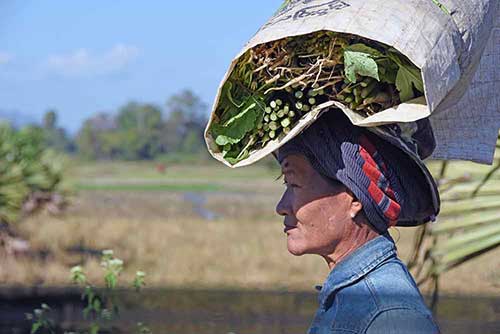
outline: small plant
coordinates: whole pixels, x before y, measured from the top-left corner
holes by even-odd
[[[117,319],[119,316],[119,307],[116,301],[116,296],[115,291],[118,285],[119,277],[123,270],[124,264],[122,260],[115,257],[113,250],[103,250],[101,260],[101,266],[104,271],[104,278],[105,289],[100,293],[88,279],[82,267],[78,266],[71,268],[70,273],[71,281],[75,284],[83,287],[82,298],[85,302],[85,307],[83,310],[83,315],[84,319],[90,321],[89,328],[82,333],[98,334],[100,329],[107,322]],[[51,310],[48,305],[42,304],[41,309],[35,309],[33,314],[27,314],[27,319],[33,322],[31,330],[31,334],[56,334],[54,321],[49,318],[49,314]],[[146,274],[142,271],[137,271],[131,286],[139,293],[145,285],[145,278]],[[152,334],[152,331],[140,321],[137,325],[137,333],[142,334]],[[67,331],[65,334],[71,334]],[[75,334],[79,332],[72,332]]]
[[[142,334],[152,334],[153,332],[147,326],[140,322],[138,323],[137,324],[137,333]]]
[[[43,303],[40,309],[35,309],[32,314],[30,313],[26,314],[27,319],[33,322],[30,334],[40,333],[49,334],[55,334],[55,326],[54,321],[49,318],[49,313],[51,312],[51,308],[47,304]]]
[[[137,271],[136,273],[136,277],[135,277],[133,282],[133,286],[136,290],[138,293],[141,289],[141,288],[145,286],[145,273],[141,271]]]

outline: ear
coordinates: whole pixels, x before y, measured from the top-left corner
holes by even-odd
[[[357,198],[350,189],[347,189],[347,192],[351,197],[352,198],[350,210],[350,214],[353,219],[362,211],[363,207],[362,203]]]

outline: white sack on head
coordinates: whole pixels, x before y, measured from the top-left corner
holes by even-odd
[[[476,1],[462,3],[464,12],[457,11],[451,16],[460,21],[456,23],[463,33],[466,48],[462,60],[465,75],[457,86],[442,103],[432,115],[430,119],[436,138],[437,146],[432,158],[439,159],[462,159],[491,164],[494,156],[496,142],[500,126],[500,1],[496,1],[497,5],[496,11],[489,8],[490,13],[483,22],[475,22],[483,25],[477,29],[482,31],[475,36],[467,31],[468,15],[474,15],[479,9],[484,11],[487,7],[477,5]],[[488,39],[485,43],[490,24],[494,26]],[[480,1],[494,5],[495,1]],[[484,43],[486,47],[481,56]]]
[[[411,122],[430,116],[435,132],[438,149],[434,156],[438,158],[472,160],[485,163],[490,163],[500,120],[500,114],[498,110],[499,54],[498,31],[491,35],[493,40],[485,55],[479,71],[471,88],[467,92],[471,79],[475,73],[491,32],[500,12],[499,0],[440,0],[449,13],[440,8],[431,0],[290,0],[259,30],[234,59],[219,88],[205,136],[209,150],[214,157],[228,165],[224,160],[208,130],[214,119],[222,87],[241,56],[250,49],[258,45],[288,37],[302,35],[324,30],[356,35],[392,46],[412,61],[422,72],[426,101],[410,101],[384,111],[382,115],[375,115],[365,118],[356,116],[346,108],[341,108],[355,125],[370,127],[395,122]],[[286,136],[270,143],[262,150],[255,152],[232,168],[251,164],[278,148],[315,120],[318,115],[311,112]],[[477,120],[489,120],[489,124],[484,128],[470,125]],[[483,79],[486,72],[491,74],[491,79]],[[492,96],[490,100],[482,96]]]

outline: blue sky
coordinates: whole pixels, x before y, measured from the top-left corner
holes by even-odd
[[[59,112],[60,124],[75,133],[83,120],[99,111],[114,111],[129,100],[155,103],[163,106],[168,96],[189,87],[211,106],[219,83],[231,60],[244,44],[280,5],[281,0],[263,0],[241,1],[228,0],[208,1],[150,1],[44,0],[0,0],[0,109],[18,112],[38,120],[48,108],[56,108]]]

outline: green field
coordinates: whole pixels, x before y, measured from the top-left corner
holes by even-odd
[[[311,290],[313,286],[323,281],[327,274],[327,268],[322,259],[312,256],[294,257],[287,253],[282,219],[273,212],[283,189],[279,169],[264,164],[233,170],[211,161],[194,164],[167,164],[164,173],[160,173],[156,162],[111,162],[89,163],[72,161],[65,177],[65,187],[71,190],[71,204],[62,216],[51,216],[44,212],[25,220],[17,226],[20,236],[29,241],[33,256],[3,259],[0,268],[0,282],[9,285],[24,285],[59,286],[68,284],[68,270],[73,265],[82,264],[88,269],[90,279],[99,284],[99,262],[94,252],[111,248],[127,264],[125,275],[130,279],[138,268],[147,271],[147,285],[156,287],[262,289]],[[462,294],[500,294],[500,268],[494,264],[500,254],[498,249],[454,269],[443,276],[441,291]],[[407,258],[412,245],[414,228],[392,229],[401,257]],[[457,175],[466,172],[478,174],[480,168],[490,168],[463,163],[453,167],[451,171]],[[439,164],[431,164],[431,170],[439,171]]]

